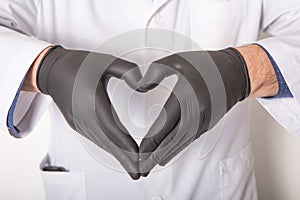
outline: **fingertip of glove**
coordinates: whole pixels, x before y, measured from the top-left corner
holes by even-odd
[[[136,90],[138,89],[138,82],[142,79],[142,75],[139,69],[137,69],[139,68],[135,69],[127,73],[126,74],[123,78],[128,85],[129,86],[133,89]]]
[[[145,93],[153,89],[159,85],[156,83],[139,83],[137,88],[136,91],[143,93]]]
[[[145,91],[146,92],[153,89],[159,85],[156,83],[145,83],[141,85],[139,85],[138,89],[142,91]]]
[[[141,173],[142,178],[143,177],[147,177],[149,174],[149,172],[144,172],[146,173]]]
[[[129,173],[130,177],[134,180],[138,180],[141,176],[141,174],[139,173]]]

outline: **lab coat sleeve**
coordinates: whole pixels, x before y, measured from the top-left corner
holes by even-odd
[[[19,87],[32,63],[42,50],[51,45],[50,43],[44,42],[30,36],[36,35],[37,31],[38,0],[6,0],[0,2],[0,73],[1,77],[0,82],[0,97],[1,101],[0,112],[0,131],[8,133],[7,124],[7,114]],[[24,126],[24,120],[20,118],[18,121],[22,124],[21,127],[21,134],[28,133],[32,127],[33,122],[30,126]],[[23,92],[19,99],[18,107],[22,108],[25,105]],[[33,106],[27,108],[31,108],[31,112],[24,114],[23,112],[23,116],[33,115]],[[30,102],[37,102],[36,97],[31,98]]]
[[[263,0],[263,15],[261,23],[262,30],[274,36],[257,42],[268,51],[278,66],[286,82],[294,97],[294,98],[264,99],[259,99],[259,101],[270,113],[278,122],[290,132],[296,135],[300,136],[300,5],[299,0],[285,0],[284,2],[279,0]]]

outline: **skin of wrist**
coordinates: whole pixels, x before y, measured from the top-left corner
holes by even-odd
[[[48,46],[50,47],[45,48],[37,57],[31,66],[26,75],[23,86],[22,87],[22,91],[26,91],[35,92],[41,93],[40,92],[37,85],[37,80],[36,80],[38,68],[43,58],[50,48],[54,47],[52,46]]]
[[[275,96],[278,91],[278,84],[276,75],[272,64],[264,50],[260,46],[256,45],[246,45],[248,46],[237,47],[236,49],[240,52],[244,59],[246,63],[249,77],[250,81],[251,91],[249,97],[257,98],[258,97],[268,97]]]

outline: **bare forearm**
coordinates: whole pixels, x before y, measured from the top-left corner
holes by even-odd
[[[272,64],[264,50],[260,46],[256,45],[247,45],[249,46],[238,47],[237,50],[241,53],[245,60],[247,65],[250,80],[251,90],[249,97],[262,97],[275,96],[278,91],[278,85],[277,80]]]
[[[22,89],[23,91],[40,92],[37,86],[36,79],[36,78],[38,67],[42,59],[47,52],[51,47],[51,46],[45,49],[39,54],[35,60],[27,73],[26,77],[23,84]]]

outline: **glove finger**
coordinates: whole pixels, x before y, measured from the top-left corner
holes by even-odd
[[[147,177],[151,170],[158,164],[162,161],[162,160],[168,153],[171,149],[167,147],[168,148],[163,149],[163,151],[158,151],[156,150],[159,148],[160,144],[158,144],[158,146],[153,152],[148,154],[146,158],[142,159],[142,156],[139,157],[141,157],[140,166],[140,171],[142,176]],[[172,130],[167,134],[171,134],[172,135],[177,132],[179,127],[179,123],[177,123],[173,130]],[[159,149],[161,150],[161,148]]]
[[[200,122],[199,120],[200,125],[197,129],[197,131],[190,130],[185,128],[183,129],[180,127],[178,131],[180,135],[183,134],[180,140],[168,153],[161,161],[159,164],[160,166],[164,166],[184,149],[195,140],[199,138],[203,133],[207,131],[205,123],[205,118],[206,120],[207,114],[203,113],[200,118]],[[157,150],[167,145],[173,140],[174,136],[171,135],[173,134],[169,134],[161,143]],[[191,127],[187,121],[186,122],[186,117],[183,117],[181,121],[183,123],[188,125],[188,127]],[[182,130],[187,130],[184,134]]]
[[[104,77],[105,79],[113,77],[123,80],[127,83],[128,86],[135,90],[137,90],[138,86],[138,81],[142,79],[142,75],[140,70],[138,66],[134,63],[129,62],[119,58],[117,58],[111,63],[104,73]]]
[[[101,148],[109,153],[115,157],[126,171],[133,180],[138,180],[140,177],[141,176],[139,172],[139,165],[138,167],[139,161],[137,160],[133,161],[132,158],[133,157],[128,156],[128,154],[118,150],[118,148],[114,148],[114,146],[111,146],[111,142],[110,144],[101,145],[103,146]]]
[[[153,151],[150,155],[145,154],[148,156],[146,161],[141,165],[140,163],[140,170],[143,177],[157,164],[164,163],[163,160],[167,159],[165,162],[169,161],[174,157],[181,151],[183,150],[185,146],[191,143],[195,140],[197,136],[198,128],[197,124],[199,124],[198,121],[192,121],[195,119],[195,115],[190,113],[197,109],[192,109],[191,105],[186,102],[182,102],[181,109],[184,108],[181,113],[180,121],[179,121],[174,129],[167,133],[165,137],[161,140]],[[143,156],[139,155],[143,162]],[[203,122],[203,117],[201,118],[202,122]]]
[[[127,151],[132,152],[137,152],[138,148],[137,144],[136,143],[127,131],[125,132],[120,129],[116,123],[115,119],[119,120],[117,115],[114,116],[113,113],[115,113],[114,109],[105,90],[102,86],[98,86],[97,91],[95,102],[95,106],[96,114],[102,129],[103,129],[105,134],[107,134],[107,137],[113,142],[120,148]],[[122,129],[124,128],[123,126]]]
[[[190,66],[191,64],[183,57],[178,54],[175,54],[168,56],[154,62],[150,65],[148,70],[145,75],[141,80],[139,83],[139,91],[146,92],[154,88],[160,83],[164,80],[164,78],[174,75],[183,75],[185,70],[182,66]]]
[[[139,150],[142,161],[143,160],[147,159],[147,157],[151,155],[149,153],[153,152],[161,142],[176,125],[178,122],[180,118],[181,113],[180,112],[180,106],[178,101],[176,97],[172,92],[166,103],[164,106],[164,108],[160,113],[158,117],[155,121],[154,123],[141,142]]]
[[[165,78],[175,74],[177,74],[177,73],[174,69],[169,67],[169,66],[155,62],[149,66],[149,68],[143,78],[139,81],[138,85],[139,85],[138,91],[142,92],[146,92],[151,90],[153,89],[161,83]]]
[[[122,150],[113,143],[111,141],[106,135],[107,135],[103,129],[102,130],[100,122],[99,124],[96,118],[95,120],[90,119],[87,123],[81,123],[76,125],[78,131],[84,136],[94,143],[99,147],[111,154],[117,159],[122,166],[128,173],[132,179],[136,180],[140,178],[139,169],[139,160],[137,154],[138,153],[129,153],[125,151]]]
[[[193,141],[193,139],[189,140],[187,140],[187,141],[181,144],[175,149],[174,149],[167,154],[163,160],[162,158],[162,161],[158,164],[161,166],[165,166],[167,164],[176,156],[183,150],[190,145]]]
[[[112,145],[103,145],[106,147],[102,148],[114,156],[119,162],[129,175],[133,180],[138,180],[140,177],[141,176],[139,172],[139,162],[138,158],[137,158],[133,160],[133,156],[125,152],[121,151],[117,148],[116,148]]]
[[[106,146],[110,146],[110,151],[119,161],[125,168],[129,173],[138,174],[139,171],[138,166],[139,157],[138,150],[138,146],[134,140],[119,120],[118,116],[115,114],[115,110],[111,104],[107,94],[103,86],[99,84],[97,91],[95,102],[95,108],[98,122],[103,132],[106,136],[108,140]]]
[[[174,147],[176,148],[171,149],[165,157],[159,164],[160,166],[164,166],[169,162],[183,150],[187,147],[195,140],[199,138],[203,133],[207,131],[205,123],[205,118],[206,120],[207,114],[203,113],[201,118],[200,116],[200,126],[197,132],[193,133],[194,132],[190,132],[184,135],[179,144]],[[169,143],[168,140],[170,141],[169,137],[168,139],[167,137],[161,144],[161,146],[167,145]],[[159,146],[158,149],[160,148]]]

